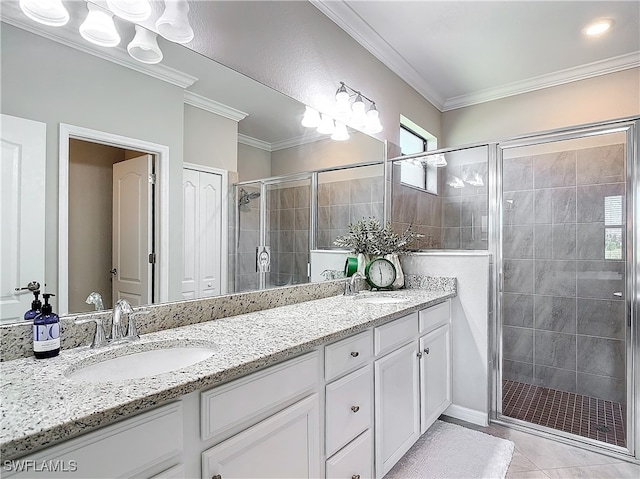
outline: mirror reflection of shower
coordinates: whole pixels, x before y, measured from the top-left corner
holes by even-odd
[[[238,202],[238,206],[241,207],[245,205],[247,205],[252,201],[250,200],[256,199],[260,197],[260,192],[256,191],[249,193],[243,188],[240,188],[240,193]]]

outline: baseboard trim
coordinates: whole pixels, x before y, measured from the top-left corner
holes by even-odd
[[[481,411],[475,410],[457,405],[451,404],[445,411],[443,414],[447,416],[472,423],[481,426],[489,426],[489,418],[488,414]]]

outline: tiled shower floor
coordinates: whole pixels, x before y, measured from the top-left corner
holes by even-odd
[[[624,405],[587,396],[507,380],[503,380],[503,402],[502,411],[505,416],[560,430],[622,447],[626,445],[625,435],[626,413]]]

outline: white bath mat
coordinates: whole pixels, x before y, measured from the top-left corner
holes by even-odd
[[[495,478],[504,479],[513,455],[514,447],[513,442],[456,425],[440,421],[436,421],[429,429],[412,447],[398,463],[385,475],[384,479],[474,479]]]

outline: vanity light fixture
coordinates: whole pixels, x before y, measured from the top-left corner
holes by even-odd
[[[128,52],[131,57],[143,63],[150,64],[155,64],[161,62],[163,58],[163,54],[158,45],[156,34],[139,25],[135,25],[135,29],[136,33],[132,41],[128,44],[127,49]]]
[[[344,123],[337,121],[335,123],[335,127],[334,131],[331,136],[331,139],[337,141],[344,141],[349,140],[350,136]]]
[[[426,161],[428,165],[438,167],[442,167],[447,166],[447,162],[445,158],[444,154],[435,154],[433,155],[429,155],[426,157]]]
[[[319,125],[321,120],[320,115],[318,111],[306,105],[305,112],[303,118],[301,122],[302,126],[310,128],[317,128]]]
[[[458,188],[462,188],[466,185],[464,183],[461,179],[456,176],[452,176],[448,182],[447,184],[452,187],[458,189]]]
[[[138,22],[142,22],[148,19],[151,14],[151,6],[148,0],[107,0],[107,6],[115,15],[119,17],[134,23]]]
[[[615,23],[613,19],[609,18],[605,18],[603,19],[599,19],[593,22],[588,25],[583,29],[583,33],[588,37],[596,37],[602,35],[608,31]]]
[[[116,29],[113,19],[113,14],[91,3],[87,3],[88,14],[84,22],[80,25],[79,30],[82,37],[86,40],[97,45],[105,47],[116,47],[120,42],[120,37]]]
[[[336,118],[355,128],[359,129],[371,134],[379,133],[383,129],[379,119],[379,114],[374,101],[344,83],[340,81],[340,86],[336,92]],[[367,110],[367,101],[370,107]]]
[[[328,115],[323,113],[321,116],[321,120],[317,128],[317,132],[321,134],[333,134],[335,129],[334,120]]]
[[[194,37],[194,33],[188,19],[189,5],[186,0],[165,0],[165,9],[163,13],[156,22],[156,29],[161,36],[170,41],[177,43],[184,44],[190,42]]]
[[[484,182],[480,174],[476,172],[475,172],[472,179],[466,181],[468,184],[476,187],[480,187],[484,186]]]
[[[68,12],[61,0],[20,0],[19,4],[20,8],[25,15],[32,20],[45,25],[52,26],[63,26],[68,23],[70,17]]]

